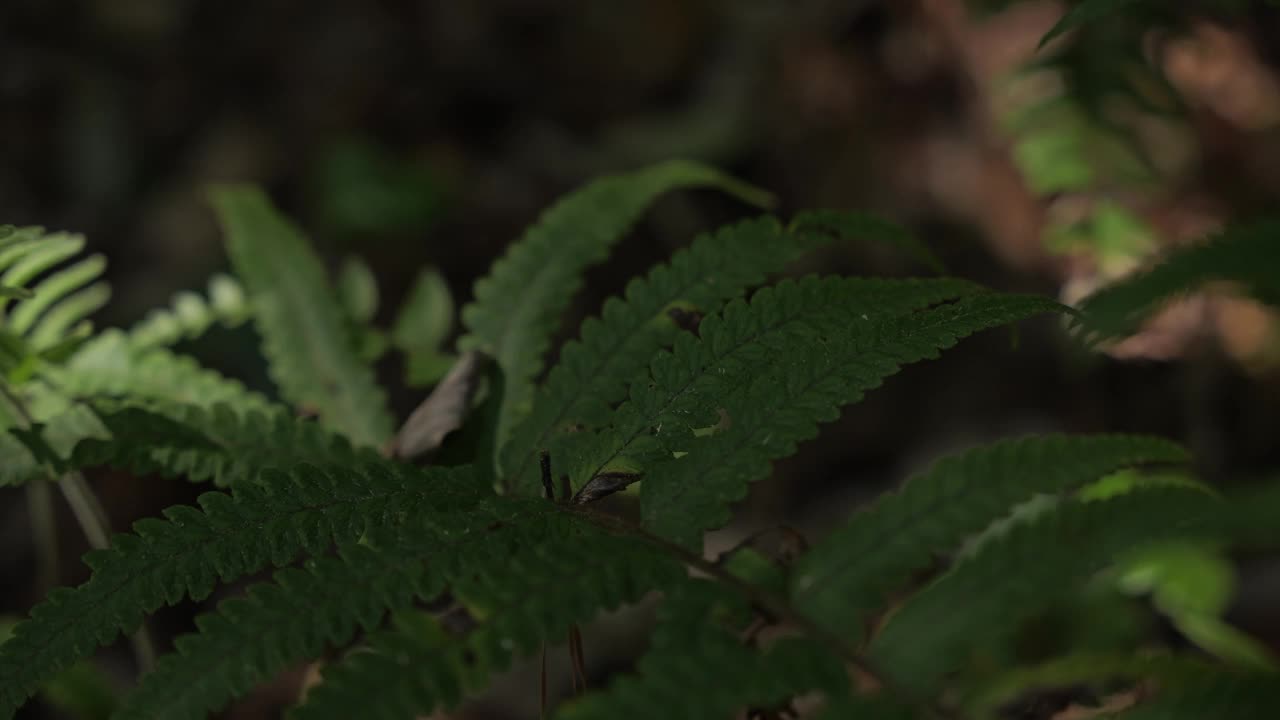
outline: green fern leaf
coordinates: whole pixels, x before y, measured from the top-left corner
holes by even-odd
[[[213,202],[225,230],[227,250],[241,280],[245,283],[273,378],[286,398],[301,406],[314,409],[326,425],[342,433],[357,444],[379,446],[392,435],[392,419],[386,409],[384,394],[375,382],[371,369],[362,363],[351,343],[343,313],[330,290],[323,267],[295,226],[277,212],[259,189],[242,186],[221,188],[213,193]]]
[[[800,213],[791,221],[790,228],[799,231],[816,231],[830,233],[844,239],[870,240],[896,246],[939,275],[946,273],[945,265],[924,243],[900,226],[877,216],[859,212],[830,210],[812,210]]]
[[[136,349],[170,346],[184,340],[192,340],[202,335],[215,324],[233,328],[246,321],[251,314],[244,290],[238,281],[226,275],[215,275],[208,281],[208,299],[192,292],[181,292],[173,298],[170,309],[155,310],[128,332],[130,344]]]
[[[258,393],[247,390],[243,384],[202,367],[189,357],[178,355],[161,348],[134,349],[125,333],[115,330],[108,330],[87,343],[61,368],[48,369],[46,373],[60,391],[73,398],[115,397],[124,400],[154,400],[208,408],[218,404],[225,404],[240,412],[254,411],[269,412],[280,407]]]
[[[466,515],[413,523],[341,551],[338,556],[309,561],[305,570],[291,568],[275,573],[274,582],[255,586],[244,597],[224,601],[216,611],[196,619],[199,632],[176,640],[177,653],[165,657],[126,701],[120,718],[199,718],[223,707],[229,700],[266,681],[291,664],[318,656],[325,647],[340,647],[350,641],[357,628],[374,631],[387,613],[405,610],[416,600],[429,601],[441,594],[450,578],[475,570],[470,546],[481,543],[512,544],[531,549],[540,541],[543,528],[526,503],[504,503],[500,497],[469,510]]]
[[[162,658],[154,671],[143,678],[140,687],[129,696],[115,718],[204,718],[293,664],[319,656],[325,647],[340,647],[350,641],[358,628],[371,632],[379,626],[387,610],[405,608],[416,598],[429,600],[440,592],[440,584],[428,576],[423,559],[405,555],[399,562],[361,545],[346,549],[340,557],[309,562],[305,570],[292,568],[276,572],[273,583],[255,586],[243,597],[223,601],[216,612],[196,618],[199,633],[180,637],[176,642],[176,652]]]
[[[848,690],[848,680],[844,666],[837,657],[809,637],[791,637],[774,642],[766,651],[746,646],[738,635],[739,628],[726,627],[723,616],[747,614],[743,601],[706,582],[694,582],[669,595],[660,610],[660,618],[648,651],[638,662],[635,674],[621,677],[606,690],[568,704],[555,717],[570,720],[653,718],[656,708],[662,708],[662,717],[695,719],[732,717],[744,708],[771,708],[784,704],[793,697],[815,690],[838,694]]]
[[[654,463],[690,449],[694,429],[715,426],[719,421],[720,398],[746,386],[776,364],[821,346],[824,332],[837,337],[857,325],[980,291],[976,285],[955,279],[903,281],[808,277],[799,282],[788,281],[760,290],[748,303],[737,299],[721,312],[702,321],[699,338],[687,333],[678,337],[672,351],[660,352],[641,376],[632,381],[628,400],[614,412],[610,426],[598,433],[570,435],[567,464],[576,488],[613,465]]]
[[[923,693],[934,690],[944,675],[961,665],[974,647],[1012,632],[1016,622],[1044,608],[1131,549],[1151,542],[1186,537],[1212,536],[1222,530],[1213,497],[1198,489],[1159,488],[1132,492],[1110,500],[1068,503],[1056,512],[1046,513],[991,540],[974,556],[961,563],[898,609],[870,644],[870,654],[875,663],[903,687]]]
[[[282,460],[310,459],[316,461],[355,457],[342,443],[318,428],[297,431],[282,407],[211,370],[204,369],[189,357],[176,355],[165,349],[134,345],[131,337],[118,330],[109,330],[84,343],[62,366],[44,365],[39,369],[39,382],[29,382],[17,389],[39,434],[60,460],[56,467],[78,467],[92,461],[122,462],[142,470],[177,475],[192,471],[194,480],[214,479],[223,483],[246,475],[244,468],[262,468],[256,464],[272,453],[271,435],[254,438],[249,431],[271,432],[279,440],[299,443],[296,453],[275,446]],[[202,459],[196,445],[184,449],[172,434],[153,437],[132,455],[118,447],[119,457],[70,458],[80,441],[111,438],[111,434],[85,401],[95,403],[110,398],[162,412],[174,423],[197,422],[203,432],[223,433],[226,448],[259,449],[244,456],[244,462],[220,460],[221,450]],[[0,466],[0,485],[14,485],[49,476],[53,468],[42,463],[12,437],[0,436],[0,449],[5,452],[6,462]],[[199,410],[211,411],[219,405],[246,419],[234,429],[229,420],[202,415]]]
[[[105,304],[111,295],[107,285],[98,281],[107,264],[101,256],[93,255],[60,267],[58,266],[82,253],[85,245],[84,236],[62,233],[46,235],[41,227],[16,229],[0,247],[0,285],[14,290],[8,296],[20,298],[5,322],[6,332],[23,339],[30,353],[48,352],[73,335],[84,336],[90,331],[86,318]],[[0,311],[7,303],[7,298],[0,298]],[[33,287],[25,286],[38,279]]]
[[[495,358],[507,383],[500,417],[499,446],[503,445],[512,425],[527,411],[533,390],[533,378],[541,371],[552,333],[557,329],[562,313],[579,287],[584,269],[606,259],[611,248],[629,229],[648,205],[664,192],[684,187],[710,186],[724,190],[752,203],[763,204],[768,196],[711,168],[687,162],[666,162],[633,172],[600,179],[560,200],[495,263],[489,275],[475,283],[474,301],[462,310],[462,320],[467,332],[460,342],[461,350],[478,349]]]
[[[1132,708],[1113,715],[1114,720],[1201,720],[1207,718],[1221,718],[1225,720],[1272,720],[1280,707],[1280,675],[1270,674],[1242,675],[1222,673],[1210,673],[1205,675],[1187,677],[1159,689],[1154,697],[1145,699]]]
[[[391,342],[404,353],[406,383],[412,387],[422,387],[436,384],[448,371],[454,360],[440,349],[452,330],[455,311],[454,302],[448,286],[443,277],[433,268],[424,268],[419,273],[407,297],[399,309],[391,331]]]
[[[97,416],[88,408],[46,391],[42,386],[31,384],[17,389],[14,396],[20,401],[33,400],[24,412],[29,418],[10,426],[7,433],[0,433],[0,450],[5,460],[0,466],[0,485],[19,485],[35,480],[51,478],[58,474],[78,442],[88,438],[108,438],[109,434]]]
[[[1108,16],[1125,11],[1131,6],[1147,2],[1147,0],[1081,0],[1070,9],[1040,40],[1039,46],[1042,47],[1057,37],[1073,29],[1089,24],[1097,22]]]
[[[456,706],[468,693],[479,690],[490,676],[486,668],[480,667],[465,645],[465,639],[460,639],[441,622],[423,613],[398,613],[389,628],[370,634],[363,647],[353,650],[342,661],[324,669],[322,683],[308,691],[303,704],[289,713],[286,717],[306,719],[361,717],[373,720],[396,720],[422,716],[438,708]]]
[[[1106,337],[1132,333],[1141,321],[1153,313],[1166,301],[1180,294],[1192,292],[1211,282],[1229,282],[1241,284],[1244,290],[1265,301],[1275,304],[1280,302],[1280,221],[1262,221],[1232,226],[1200,245],[1176,251],[1152,268],[1119,281],[1086,298],[1081,305],[1082,323],[1085,330]]]
[[[1221,671],[1201,659],[1164,654],[1154,654],[1142,656],[1089,653],[1074,653],[1036,665],[1016,668],[1004,674],[976,692],[964,702],[968,716],[979,718],[996,717],[1000,711],[1026,695],[1049,688],[1096,686],[1100,689],[1120,681],[1136,684],[1143,680],[1180,684],[1198,676]]]
[[[245,597],[222,602],[217,613],[196,618],[200,634],[178,638],[175,653],[165,656],[118,712],[116,718],[203,718],[225,706],[231,697],[242,695],[292,664],[319,655],[327,645],[340,646],[350,641],[356,629],[375,630],[384,613],[383,603],[396,608],[410,602],[420,577],[390,566],[376,553],[358,546],[350,549],[344,562],[332,559],[311,564],[307,571],[289,569],[276,573],[274,584],[256,586]]]
[[[465,471],[436,470],[425,473],[390,469],[385,465],[359,470],[338,467],[327,472],[303,466],[290,473],[264,473],[263,483],[238,485],[232,494],[210,492],[199,496],[200,508],[176,506],[165,511],[166,520],[147,519],[134,523],[134,535],[115,535],[109,549],[87,553],[84,561],[94,570],[88,582],[74,589],[57,589],[31,611],[30,618],[16,627],[13,638],[0,647],[0,716],[11,714],[47,679],[95,649],[136,628],[145,614],[188,597],[198,600],[208,596],[217,582],[228,582],[268,565],[282,566],[303,555],[317,555],[333,545],[348,546],[371,532],[405,522],[465,514],[480,498],[461,479]]]
[[[347,316],[358,324],[365,325],[373,320],[377,312],[380,302],[378,282],[372,270],[365,261],[358,257],[352,256],[344,259],[339,269],[336,287],[340,304]]]
[[[895,315],[891,304],[872,295],[866,299],[877,304],[868,322],[817,308],[806,320],[807,327],[762,344],[759,354],[748,357],[740,371],[731,367],[692,390],[715,402],[722,412],[724,429],[687,445],[688,456],[667,458],[648,468],[641,492],[643,523],[653,532],[690,547],[700,546],[702,532],[727,523],[730,504],[745,496],[748,483],[769,475],[771,461],[793,454],[798,443],[816,435],[818,423],[836,419],[841,406],[853,403],[907,364],[933,358],[971,333],[1061,309],[1057,304],[1042,298],[990,294],[965,298],[929,310]],[[707,339],[714,344],[719,340],[709,330]],[[857,312],[855,305],[841,309]]]
[[[133,406],[110,402],[95,402],[92,406],[110,438],[90,437],[79,442],[71,454],[67,469],[109,465],[133,470],[137,474],[157,473],[198,482],[209,480],[222,487],[259,478],[262,472],[272,469],[285,470],[302,463],[330,465],[376,463],[379,455],[369,448],[355,448],[342,436],[333,434],[314,423],[297,418],[283,411],[238,413],[223,404],[208,409],[167,403]]]
[[[1146,463],[1180,463],[1188,461],[1188,454],[1175,444],[1156,438],[1125,436],[1044,436],[1003,441],[940,461],[926,473],[908,480],[900,492],[887,494],[819,544],[797,564],[791,596],[798,609],[844,637],[860,639],[868,613],[883,605],[888,595],[930,564],[936,553],[948,552],[1008,513],[1014,507],[1041,493],[1058,493],[1078,488],[1118,469]]]
[[[453,635],[420,617],[370,638],[368,651],[356,651],[324,672],[322,684],[312,690],[294,717],[315,720],[322,718],[401,718],[427,714],[438,707],[454,705],[468,690],[479,689],[487,677],[508,667],[514,657],[532,655],[544,642],[562,639],[572,624],[589,620],[599,611],[635,601],[651,590],[670,588],[689,581],[682,567],[641,541],[609,534],[564,513],[535,511],[546,503],[525,499],[518,531],[494,535],[491,541],[466,547],[452,561],[458,569],[452,592],[479,625],[464,635]]]
[[[699,314],[717,310],[724,301],[763,281],[769,273],[781,270],[822,239],[785,233],[774,218],[760,218],[739,223],[700,237],[688,248],[678,251],[668,263],[657,266],[643,278],[632,279],[621,298],[610,298],[603,306],[600,317],[587,319],[581,327],[581,339],[567,343],[535,402],[532,413],[517,426],[502,454],[508,486],[535,493],[539,485],[533,460],[540,449],[549,449],[553,456],[561,455],[553,440],[570,428],[576,431],[595,429],[609,419],[612,405],[626,396],[627,383],[646,367],[653,354],[681,331],[679,324],[662,313],[680,304]]]
[[[118,705],[118,690],[105,668],[87,660],[77,663],[41,687],[39,697],[48,707],[60,716],[80,720],[104,720],[112,715]],[[0,644],[7,640],[17,619],[0,615]]]

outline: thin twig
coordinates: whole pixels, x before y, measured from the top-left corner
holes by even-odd
[[[106,549],[109,545],[109,521],[103,507],[82,474],[78,472],[69,472],[58,480],[58,486],[91,547],[95,549]]]

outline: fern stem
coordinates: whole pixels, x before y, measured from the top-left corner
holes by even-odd
[[[106,549],[109,545],[109,536],[108,521],[103,507],[80,472],[71,472],[58,479],[58,486],[91,547],[95,549]]]
[[[689,566],[746,597],[756,609],[775,619],[792,625],[828,647],[845,662],[873,679],[886,691],[916,706],[929,717],[939,720],[960,720],[955,712],[898,685],[870,659],[834,634],[827,631],[797,611],[784,599],[771,592],[742,580],[715,563],[682,546],[655,535],[638,526],[619,517],[588,511],[566,509],[556,506],[559,510],[572,513],[613,534],[628,536],[644,541],[673,556]]]
[[[43,478],[35,482],[28,483],[26,487],[29,517],[38,565],[37,588],[43,594],[56,585],[58,577],[58,540],[51,493]],[[29,428],[34,422],[27,410],[20,396],[4,381],[0,381],[0,393]]]
[[[58,486],[91,547],[100,551],[109,547],[110,524],[105,510],[81,473],[72,471],[58,480]],[[43,481],[28,484],[28,497],[33,533],[36,538],[42,580],[48,583],[47,587],[57,583],[57,536],[50,493]],[[131,638],[134,656],[140,673],[148,673],[154,668],[156,655],[153,643],[144,620]],[[5,383],[0,383],[0,391],[30,427],[35,422],[19,398]]]
[[[57,584],[58,572],[58,543],[52,497],[48,484],[42,480],[26,484],[26,492],[29,518],[37,561],[37,589],[42,595]]]
[[[100,501],[81,473],[71,471],[58,480],[58,486],[91,547],[97,550],[104,550],[110,546],[110,530],[109,519]],[[154,668],[156,653],[148,630],[144,622],[130,639],[134,654],[140,673],[148,673]]]

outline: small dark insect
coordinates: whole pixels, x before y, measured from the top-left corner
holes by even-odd
[[[587,482],[573,497],[571,504],[578,505],[590,503],[617,492],[640,480],[642,473],[620,471],[600,473]]]
[[[698,334],[700,324],[704,317],[703,313],[696,310],[688,310],[678,307],[674,307],[667,310],[667,314],[677,326],[696,335]]]

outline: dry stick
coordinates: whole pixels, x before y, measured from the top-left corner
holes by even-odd
[[[910,700],[935,718],[955,720],[958,716],[950,710],[931,702],[920,700],[916,694],[899,686],[869,659],[838,637],[791,608],[788,602],[763,589],[743,581],[715,563],[679,545],[670,542],[618,517],[592,512],[565,509],[609,532],[642,540],[678,558],[684,563],[741,593],[760,611],[778,620],[787,622],[828,646],[852,666],[876,680],[885,690],[903,699]]]

